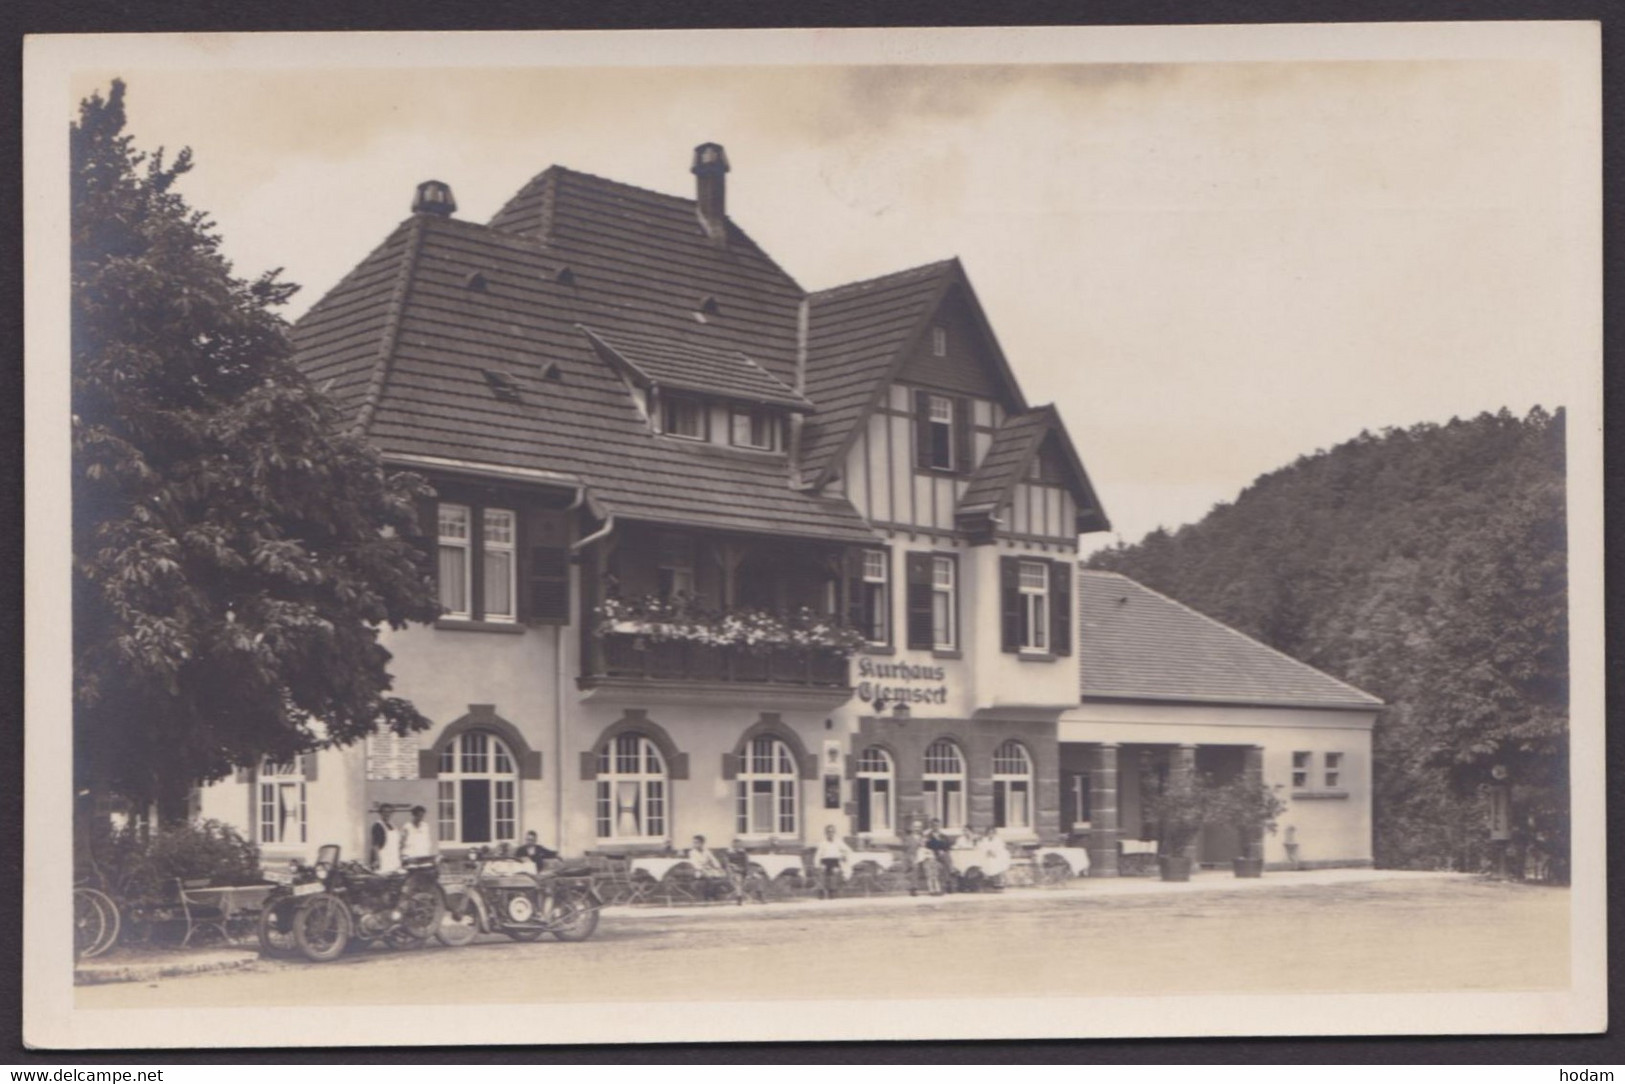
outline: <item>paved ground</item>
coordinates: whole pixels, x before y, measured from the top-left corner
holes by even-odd
[[[1319,874],[1273,874],[1258,882],[1207,873],[1185,887],[1138,880],[1080,882],[1075,889],[933,899],[904,897],[655,911],[609,911],[591,942],[518,944],[499,938],[459,949],[368,952],[326,965],[260,962],[240,971],[79,988],[80,1008],[379,1003],[539,1003],[558,1000],[693,1000],[700,989],[708,1001],[763,997],[1073,996],[1279,992],[1402,992],[1553,989],[1568,985],[1568,891],[1480,881],[1462,876],[1341,871]]]

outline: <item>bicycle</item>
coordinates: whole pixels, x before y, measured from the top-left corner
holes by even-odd
[[[107,952],[117,941],[121,926],[120,910],[110,896],[99,890],[82,884],[74,887],[74,942],[75,958],[94,958]]]

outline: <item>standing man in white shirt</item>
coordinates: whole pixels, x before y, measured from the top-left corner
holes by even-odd
[[[431,858],[435,856],[436,850],[431,828],[425,820],[426,808],[417,804],[411,810],[411,820],[402,830],[402,840],[401,853],[404,860]]]
[[[826,825],[824,836],[815,853],[815,868],[820,878],[820,896],[825,899],[833,898],[837,888],[846,875],[852,853],[849,847],[838,837],[835,825]]]
[[[377,810],[379,819],[372,828],[371,840],[374,851],[374,866],[377,872],[384,874],[396,872],[401,869],[401,832],[393,824],[393,805],[381,804]]]

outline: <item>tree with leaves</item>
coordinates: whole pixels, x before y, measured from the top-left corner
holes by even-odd
[[[384,725],[401,734],[429,725],[408,701],[390,696],[389,654],[377,640],[380,626],[433,620],[438,612],[422,555],[412,543],[421,478],[385,470],[376,451],[350,432],[293,364],[285,323],[274,311],[297,289],[273,271],[251,281],[235,278],[212,221],[186,203],[175,187],[192,166],[191,153],[144,155],[126,132],[125,85],[114,80],[108,94],[85,99],[71,131],[73,682],[76,790],[175,813],[189,786],[222,778],[236,767],[287,759],[327,743],[350,744]]]
[[[1515,848],[1536,846],[1563,863],[1568,841],[1568,662],[1564,414],[1536,408],[1520,419],[1507,411],[1360,436],[1255,480],[1233,503],[1217,506],[1200,522],[1094,555],[1090,565],[1124,573],[1388,701],[1374,735],[1376,855],[1381,865],[1479,867],[1487,857],[1486,789],[1503,779],[1513,789]]]

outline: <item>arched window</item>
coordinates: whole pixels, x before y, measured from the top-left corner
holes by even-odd
[[[799,782],[795,759],[785,741],[769,736],[753,738],[742,760],[736,783],[736,830],[740,835],[785,836],[799,836],[798,800]]]
[[[306,781],[303,756],[280,762],[264,760],[257,775],[257,841],[262,844],[290,844],[306,842]]]
[[[895,832],[895,771],[891,756],[883,748],[872,746],[862,751],[856,766],[857,830],[861,833],[889,834]]]
[[[1001,744],[995,752],[993,764],[994,821],[997,827],[1028,831],[1033,825],[1033,775],[1031,758],[1023,745],[1011,739]]]
[[[927,818],[940,820],[943,828],[951,830],[962,828],[966,825],[966,776],[964,760],[957,745],[948,739],[938,739],[927,748],[924,759],[923,788]]]
[[[509,842],[516,840],[519,817],[517,762],[506,744],[493,732],[470,728],[441,749],[438,770],[438,839],[441,844]]]
[[[596,782],[596,807],[597,837],[601,840],[632,841],[664,840],[667,835],[667,768],[654,741],[637,732],[623,732],[607,743],[599,755]]]

